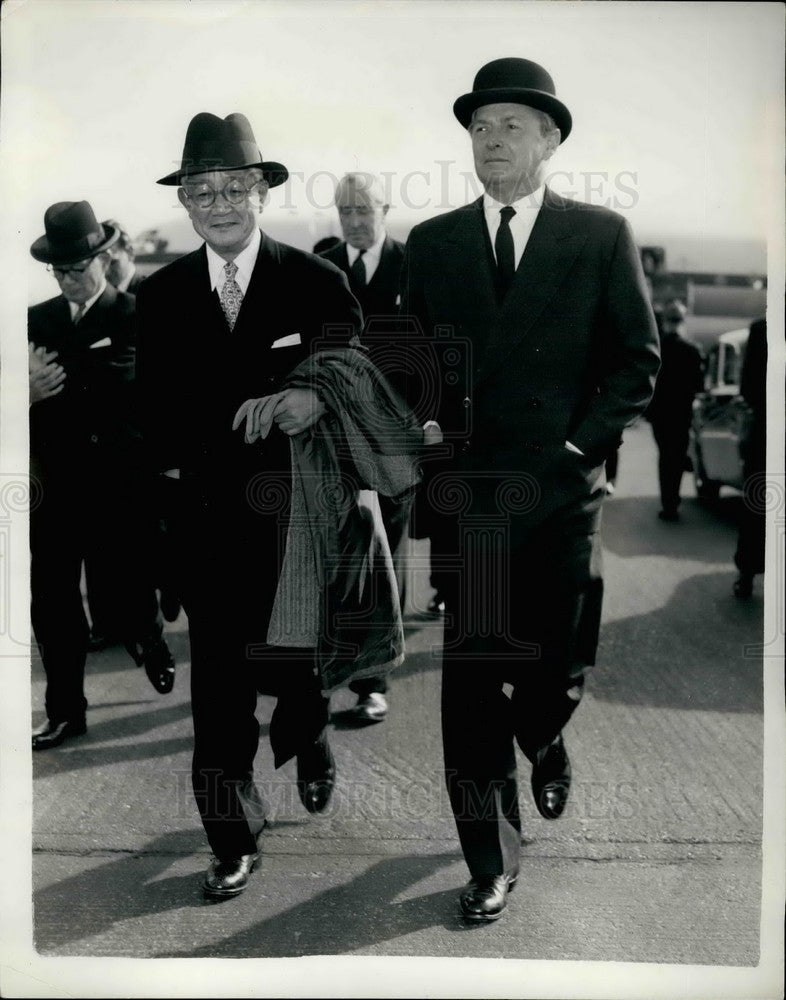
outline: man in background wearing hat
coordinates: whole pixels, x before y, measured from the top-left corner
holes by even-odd
[[[661,507],[658,517],[667,522],[679,522],[680,491],[681,482],[686,466],[693,401],[696,394],[703,390],[704,370],[704,357],[700,348],[684,336],[687,310],[682,300],[673,299],[664,306],[660,317],[659,330],[661,349],[661,364],[654,392],[645,414],[651,424],[658,449],[658,472]]]
[[[547,162],[571,131],[571,117],[544,68],[525,59],[507,58],[488,63],[476,75],[473,91],[455,101],[454,113],[471,138],[476,170],[486,192],[477,202],[420,224],[409,235],[404,266],[402,310],[419,321],[427,339],[450,334],[460,360],[451,369],[461,377],[445,380],[433,414],[451,454],[431,488],[452,541],[437,555],[451,583],[446,603],[442,720],[447,787],[471,880],[459,896],[460,911],[468,921],[483,922],[499,918],[518,875],[521,834],[514,739],[532,764],[531,785],[536,807],[544,818],[556,819],[565,807],[572,774],[562,732],[582,696],[585,669],[594,662],[601,608],[599,522],[605,458],[649,400],[658,366],[657,334],[637,251],[628,224],[615,212],[562,198],[544,185]]]
[[[189,620],[194,737],[193,790],[214,858],[202,885],[206,896],[222,899],[242,892],[258,857],[257,837],[265,825],[264,807],[252,775],[259,734],[255,710],[258,690],[278,697],[269,730],[276,768],[296,756],[298,793],[305,808],[315,814],[327,808],[335,780],[335,765],[327,737],[328,708],[311,649],[268,646],[268,628],[284,552],[290,499],[290,437],[315,424],[326,408],[312,389],[289,389],[276,406],[271,434],[254,444],[245,443],[242,429],[233,430],[233,419],[245,401],[279,392],[282,380],[320,344],[346,345],[360,329],[361,315],[342,273],[330,263],[269,239],[255,223],[269,190],[289,177],[284,165],[264,161],[246,117],[238,113],[222,118],[200,112],[189,124],[180,168],[158,182],[173,187],[204,245],[145,279],[138,292],[139,372],[151,460],[169,498],[174,544],[178,554],[180,594]]]
[[[141,458],[139,432],[133,420],[134,362],[133,297],[118,291],[105,280],[110,250],[118,235],[116,228],[98,224],[90,204],[85,201],[57,203],[45,211],[45,234],[31,245],[31,255],[46,264],[60,286],[62,294],[30,308],[27,321],[30,346],[30,441],[32,473],[40,488],[37,504],[31,505],[31,618],[47,678],[45,702],[47,721],[33,733],[33,749],[48,749],[86,731],[84,681],[88,629],[80,587],[82,565],[99,551],[121,569],[111,580],[111,599],[120,619],[119,628],[132,655],[161,694],[172,690],[175,667],[164,637],[145,547],[147,525],[140,511]]]
[[[321,256],[335,264],[347,275],[351,290],[360,304],[364,320],[363,343],[369,349],[371,358],[394,383],[402,359],[397,356],[396,344],[403,245],[389,236],[385,228],[385,219],[389,210],[381,178],[369,173],[352,171],[340,179],[335,192],[335,203],[343,238],[337,245],[323,252]],[[411,497],[391,498],[379,496],[380,508],[394,563],[401,607],[405,601],[407,531],[411,507]],[[359,696],[350,716],[359,724],[381,722],[387,714],[387,680],[384,675],[350,682],[349,688]]]

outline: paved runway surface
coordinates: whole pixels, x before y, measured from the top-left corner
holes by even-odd
[[[89,656],[88,664],[89,734],[33,758],[34,936],[40,956],[159,958],[288,958],[298,956],[378,956],[642,963],[685,966],[684,987],[691,980],[687,966],[721,966],[718,983],[731,984],[759,963],[762,844],[762,669],[763,603],[760,579],[751,601],[733,598],[736,496],[729,490],[713,507],[699,504],[686,474],[682,524],[659,522],[654,453],[648,424],[629,430],[621,453],[618,489],[604,509],[606,597],[601,647],[584,703],[566,732],[575,782],[567,812],[556,824],[540,819],[528,793],[529,764],[520,759],[524,839],[521,877],[502,921],[468,929],[459,919],[455,896],[467,877],[442,783],[439,714],[440,623],[417,613],[429,597],[427,542],[412,544],[407,662],[393,679],[388,720],[368,728],[350,729],[341,713],[355,701],[348,691],[334,695],[332,740],[340,776],[333,802],[324,817],[307,816],[295,793],[293,763],[274,773],[267,739],[261,739],[256,772],[273,815],[258,868],[243,896],[217,905],[203,900],[199,886],[210,856],[191,797],[187,621],[183,618],[167,628],[179,666],[175,691],[159,697],[120,648]],[[394,963],[388,978],[358,979],[366,965],[343,961],[335,994],[301,962],[284,977],[230,987],[228,965],[169,995],[420,996],[579,996],[596,981],[578,965],[563,992],[548,994],[537,982],[535,966],[516,963],[453,963],[433,982],[415,978],[412,963]],[[49,992],[7,995],[68,995],[84,975],[85,996],[154,996],[149,962],[122,993],[89,993],[100,980],[67,965]],[[608,968],[597,995],[633,995],[618,985],[633,966]],[[42,719],[42,670],[34,661],[34,723]],[[466,992],[440,992],[455,974]],[[261,697],[258,711],[264,728],[272,703]],[[668,970],[652,969],[653,996]],[[232,963],[232,977],[252,966]]]

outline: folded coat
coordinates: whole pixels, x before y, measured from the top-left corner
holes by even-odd
[[[327,406],[325,415],[307,431],[291,438],[292,474],[292,500],[286,548],[267,638],[271,645],[314,648],[324,692],[330,692],[354,679],[389,672],[402,662],[404,654],[403,627],[395,573],[376,494],[395,497],[412,492],[421,478],[417,460],[424,438],[417,420],[365,354],[358,348],[336,348],[312,354],[286,377],[283,388],[312,388]]]

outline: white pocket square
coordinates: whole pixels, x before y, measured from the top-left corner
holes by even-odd
[[[273,349],[298,345],[302,343],[300,333],[295,333],[281,338],[273,342],[272,347]]]
[[[90,349],[103,347],[111,345],[111,339],[108,337],[104,337],[104,338],[96,342],[89,345]]]

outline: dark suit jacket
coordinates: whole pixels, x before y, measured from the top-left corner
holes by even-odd
[[[401,272],[404,255],[404,244],[387,236],[382,247],[379,264],[365,290],[359,290],[358,297],[366,324],[375,319],[393,320],[398,316]],[[350,268],[346,242],[342,242],[319,255],[335,264],[349,276]]]
[[[64,479],[74,487],[85,472],[102,474],[111,470],[119,471],[138,460],[140,435],[133,422],[134,336],[134,298],[109,285],[77,327],[73,325],[67,300],[61,295],[31,307],[28,312],[28,339],[35,344],[58,352],[57,362],[65,368],[66,376],[63,392],[35,404],[30,409],[31,455],[35,474],[47,483],[51,478]],[[105,340],[110,341],[107,345],[90,347]]]
[[[245,426],[232,430],[233,419],[242,402],[278,392],[285,376],[317,348],[329,344],[345,346],[361,326],[359,309],[341,272],[328,262],[263,236],[257,261],[233,331],[229,330],[216,292],[210,286],[205,245],[145,278],[137,294],[138,346],[138,378],[145,434],[153,470],[181,469],[180,484],[163,479],[158,486],[173,498],[174,543],[177,549],[186,611],[196,608],[223,630],[229,614],[241,629],[255,628],[248,641],[264,640],[284,551],[291,484],[290,439],[275,426],[266,439],[249,446],[244,439]],[[284,337],[292,340],[275,348]]]
[[[402,313],[418,322],[426,339],[420,349],[422,371],[432,373],[433,396],[429,414],[441,424],[450,453],[449,468],[469,482],[474,496],[482,495],[488,513],[513,513],[519,521],[535,524],[556,507],[589,494],[607,454],[620,442],[622,430],[640,414],[650,398],[659,362],[657,332],[636,247],[628,223],[613,211],[564,199],[548,190],[508,294],[500,305],[495,294],[495,270],[481,200],[416,226],[409,235],[403,271]],[[506,498],[495,492],[504,480],[514,491]],[[567,450],[566,440],[584,452],[584,458]]]

